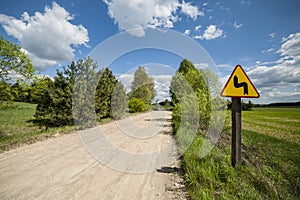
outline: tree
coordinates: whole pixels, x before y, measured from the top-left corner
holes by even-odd
[[[96,74],[97,63],[93,61],[90,57],[89,57],[84,60],[79,60],[76,64],[78,73],[75,76],[75,80],[73,92],[73,100],[72,104],[73,118],[75,122],[78,129],[83,129],[88,128],[94,126],[97,122],[95,110],[95,93],[98,82],[97,81],[97,72]]]
[[[30,79],[33,75],[35,70],[30,60],[27,56],[24,51],[21,50],[21,47],[9,41],[4,39],[1,35],[0,38],[0,103],[3,103],[5,101],[11,101],[14,99],[9,82],[7,82],[13,78],[17,80],[28,79]]]
[[[154,82],[153,78],[148,75],[145,68],[140,66],[134,74],[134,79],[132,83],[132,88],[131,86],[132,91],[130,93],[130,100],[134,98],[134,100],[129,102],[133,103],[135,102],[141,104],[135,99],[138,99],[144,102],[145,106],[144,105],[144,109],[141,110],[144,111],[150,108],[151,101],[154,99],[155,95]],[[131,109],[132,112],[135,109]]]
[[[112,71],[107,68],[104,68],[106,69],[100,71],[99,74],[100,78],[96,89],[95,100],[95,107],[96,113],[99,119],[103,118],[112,117],[111,100],[112,94],[117,83],[117,80],[113,74]]]
[[[72,100],[73,88],[75,81],[76,74],[78,74],[78,68],[73,60],[72,63],[66,67],[64,66],[62,71],[57,70],[57,76],[54,77],[54,82],[48,85],[44,95],[41,100],[37,106],[37,109],[35,114],[36,122],[47,127],[52,126],[56,126],[73,125],[72,108]]]
[[[56,126],[73,125],[75,121],[79,128],[86,128],[95,125],[94,109],[95,111],[94,95],[93,93],[96,88],[96,72],[97,64],[89,57],[84,60],[80,60],[77,62],[72,61],[72,63],[66,67],[63,67],[63,71],[57,70],[57,75],[54,79],[54,83],[50,82],[41,100],[38,104],[37,109],[35,114],[36,122],[47,127],[52,126]]]
[[[15,74],[22,76],[26,79],[27,79],[31,78],[35,70],[30,60],[27,56],[24,51],[22,51],[21,47],[9,41],[4,39],[1,35],[0,38],[0,79],[1,81],[5,81],[10,80],[12,76],[8,75]]]
[[[173,125],[175,129],[179,127],[180,120],[183,113],[182,109],[189,110],[192,112],[195,112],[195,105],[192,105],[191,98],[198,102],[199,114],[199,122],[198,126],[200,130],[204,130],[208,127],[210,119],[211,109],[211,98],[208,83],[207,77],[205,72],[201,70],[197,70],[191,62],[185,59],[180,63],[180,66],[175,75],[172,79],[170,89],[170,93],[174,107],[172,116],[173,120]],[[186,122],[190,123],[190,127],[195,127],[194,122]],[[189,108],[192,106],[194,108]]]
[[[127,101],[126,90],[124,86],[121,82],[118,81],[116,84],[115,88],[112,94],[111,101],[112,117],[115,119],[121,119],[124,115],[126,111],[127,105]]]
[[[3,102],[7,102],[12,100],[11,90],[11,86],[5,81],[1,80],[3,81],[0,81],[0,106]]]
[[[28,88],[28,96],[27,98],[30,103],[38,104],[45,94],[47,86],[52,84],[52,80],[48,77],[44,76],[42,77],[36,77],[34,78],[32,83],[31,84]]]

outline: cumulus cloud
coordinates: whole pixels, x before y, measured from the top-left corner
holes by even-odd
[[[219,28],[218,29],[216,25],[211,25],[207,27],[204,32],[203,35],[197,35],[193,37],[196,39],[207,40],[211,40],[221,37],[223,34],[223,30]]]
[[[73,60],[75,51],[74,46],[79,45],[83,45],[87,46],[89,39],[87,29],[81,25],[75,25],[70,22],[74,18],[65,9],[54,2],[51,7],[46,6],[43,13],[37,12],[32,16],[31,16],[25,11],[20,19],[2,14],[0,14],[0,22],[7,34],[12,36],[19,40],[22,46],[28,54],[29,58],[31,59],[34,66],[41,70],[63,62]]]
[[[168,99],[170,100],[169,90],[171,82],[173,76],[171,75],[156,75],[157,76],[154,76],[155,89],[157,94],[158,95],[154,98],[157,99],[160,101],[165,101],[163,100]]]
[[[264,96],[274,101],[299,101],[299,97],[300,97],[298,89],[300,82],[300,32],[295,34],[291,34],[286,38],[283,39],[280,49],[276,52],[280,53],[280,59],[272,63],[276,63],[269,66],[262,65],[259,61],[258,66],[248,72],[248,74],[253,80],[257,88],[259,88]]]
[[[204,13],[203,12],[198,10],[198,7],[194,6],[189,3],[185,3],[184,0],[181,5],[178,6],[180,6],[183,13],[189,16],[193,19],[196,20],[198,16],[204,16]]]
[[[172,28],[179,19],[178,13],[180,12],[190,17],[195,20],[200,16],[204,15],[203,11],[199,11],[198,7],[190,4],[183,1],[180,4],[178,0],[167,0],[163,1],[159,0],[149,0],[145,1],[141,0],[103,0],[103,2],[107,4],[108,8],[108,13],[110,17],[114,19],[120,30],[126,30],[132,35],[139,37],[141,37],[145,35],[143,28],[150,27],[154,28],[159,27],[168,28]]]

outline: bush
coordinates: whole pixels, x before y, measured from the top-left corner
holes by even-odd
[[[134,97],[130,99],[129,104],[129,112],[134,113],[138,112],[142,112],[146,110],[147,107],[144,101],[140,99]]]

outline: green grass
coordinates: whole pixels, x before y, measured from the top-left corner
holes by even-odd
[[[243,139],[242,164],[236,168],[231,167],[230,148],[230,133],[231,129],[230,125],[230,113],[228,113],[227,125],[218,144],[208,156],[202,159],[199,158],[199,150],[203,140],[200,136],[185,153],[182,165],[185,172],[185,177],[191,199],[299,199],[300,195],[300,157],[299,130],[300,108],[261,108],[250,111],[243,111],[242,137]]]
[[[4,105],[0,105],[0,152],[25,144],[35,143],[35,141],[44,139],[52,136],[57,133],[68,133],[74,130],[74,127],[70,126],[61,127],[55,128],[50,128],[46,130],[35,125],[29,120],[33,119],[36,108],[35,104],[24,103],[20,102],[14,102]]]

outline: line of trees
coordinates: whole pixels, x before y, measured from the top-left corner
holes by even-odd
[[[129,108],[129,112],[142,112],[150,109],[152,100],[155,96],[154,83],[153,79],[148,74],[146,68],[140,66],[134,74],[134,78],[132,83],[131,92],[127,94],[124,85],[113,75],[112,71],[107,68],[96,71],[98,67],[96,62],[89,58],[72,61],[68,66],[64,66],[62,70],[57,70],[57,73],[53,80],[48,77],[35,75],[35,69],[30,60],[20,46],[17,45],[0,37],[0,56],[1,60],[0,71],[0,103],[5,103],[15,101],[32,103],[37,104],[36,112],[32,121],[47,128],[51,126],[79,125],[79,128],[85,128],[93,126],[100,120],[104,118],[108,118],[121,119]]]

